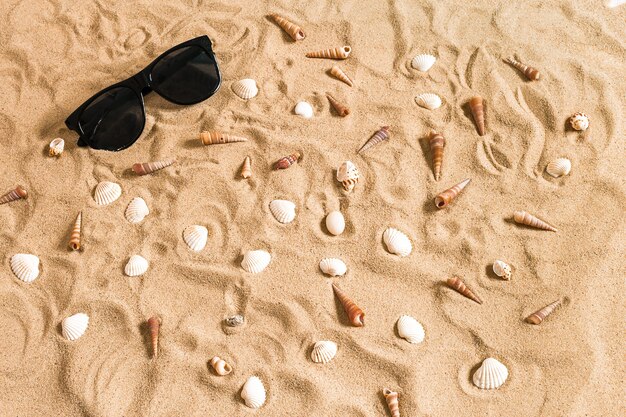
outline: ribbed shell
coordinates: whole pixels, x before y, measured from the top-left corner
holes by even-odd
[[[519,224],[523,224],[534,228],[556,232],[557,232],[557,229],[540,219],[535,216],[528,213],[524,211],[515,211],[513,217],[515,222]]]
[[[121,196],[122,192],[121,186],[119,184],[107,181],[103,181],[98,184],[95,189],[94,197],[95,202],[99,205],[107,205],[117,200]]]
[[[469,104],[471,112],[477,128],[477,130],[480,136],[485,136],[485,124],[484,105],[484,101],[482,97],[478,96],[475,96],[470,99]]]
[[[295,218],[296,214],[295,209],[296,205],[292,202],[287,200],[274,200],[269,203],[269,208],[272,214],[278,222],[285,224],[292,222]]]
[[[80,250],[81,246],[82,234],[82,210],[77,216],[74,225],[70,234],[70,238],[68,244],[69,247],[73,250]]]
[[[242,79],[242,80],[234,82],[231,86],[232,91],[239,97],[246,100],[256,97],[259,91],[255,80],[251,79]]]
[[[336,236],[342,234],[345,229],[345,220],[343,214],[339,211],[332,211],[327,215],[326,220],[326,226],[328,230],[331,234]]]
[[[540,79],[540,74],[538,70],[532,67],[526,65],[518,61],[514,57],[510,57],[503,60],[521,72],[531,81],[535,81]]]
[[[170,166],[175,163],[175,159],[164,160],[151,162],[141,163],[137,163],[132,166],[132,170],[138,175],[146,175],[152,173]]]
[[[298,26],[292,23],[292,22],[277,14],[270,14],[270,16],[286,33],[290,35],[290,36],[294,41],[303,40],[306,36],[302,29]]]
[[[347,266],[345,264],[341,259],[335,258],[325,258],[320,261],[319,266],[322,272],[330,276],[341,276],[345,274],[347,270]]]
[[[546,172],[553,177],[556,178],[563,176],[568,175],[571,170],[571,161],[566,158],[558,158],[551,162],[546,166]]]
[[[504,262],[500,260],[496,260],[493,264],[492,268],[494,273],[498,276],[506,280],[510,280],[512,276],[512,271],[510,266]]]
[[[359,180],[360,174],[355,164],[350,161],[346,161],[337,169],[337,173],[336,177],[339,182],[341,182],[345,191],[348,192],[352,191]]]
[[[573,129],[580,131],[584,131],[588,128],[590,123],[587,115],[579,112],[570,117],[570,123]]]
[[[261,250],[255,250],[246,252],[241,263],[242,268],[246,271],[250,273],[259,273],[263,271],[269,264],[271,260],[271,255],[267,251]]]
[[[266,399],[266,391],[264,386],[260,379],[255,376],[251,376],[246,382],[243,387],[241,392],[241,396],[245,403],[249,408],[257,409],[261,407],[265,403]]]
[[[363,152],[384,141],[389,140],[390,136],[389,131],[389,126],[382,126],[379,130],[374,133],[368,140],[358,151],[359,154]]]
[[[311,58],[316,58],[339,59],[346,59],[350,55],[351,51],[351,46],[345,46],[339,47],[326,49],[318,51],[306,53],[306,57]]]
[[[412,250],[412,245],[410,240],[407,235],[400,231],[394,228],[388,228],[383,235],[383,239],[389,252],[404,257],[408,256]]]
[[[10,265],[13,272],[17,278],[26,283],[31,283],[39,276],[39,259],[37,256],[30,254],[16,254],[11,257]]]
[[[331,68],[330,72],[333,76],[342,81],[351,87],[353,86],[353,82],[348,76],[339,66],[336,65]]]
[[[186,228],[183,233],[183,237],[185,242],[190,249],[197,252],[203,250],[206,245],[208,237],[208,231],[206,227],[198,225],[191,225]]]
[[[331,341],[319,341],[315,343],[311,353],[311,360],[316,363],[320,363],[325,364],[329,362],[336,356],[337,350],[337,344]]]
[[[312,106],[308,102],[304,101],[303,101],[297,103],[294,109],[294,112],[298,115],[306,119],[308,119],[312,118],[314,114]]]
[[[483,362],[480,368],[477,369],[473,375],[472,379],[475,386],[482,389],[496,389],[503,385],[508,377],[508,370],[506,366],[493,358],[486,358]]]
[[[539,324],[557,308],[561,305],[561,300],[559,299],[547,305],[533,313],[525,319],[527,322],[535,325]]]
[[[393,391],[387,388],[383,388],[383,394],[387,403],[390,413],[391,417],[400,417],[398,398],[399,396],[398,392]]]
[[[415,56],[411,62],[411,66],[415,69],[422,72],[426,72],[433,66],[436,61],[436,57],[432,55],[428,54],[420,54]]]
[[[438,95],[431,93],[425,93],[415,97],[416,103],[420,106],[427,109],[432,110],[438,109],[442,104],[442,100]]]
[[[81,337],[85,332],[88,326],[89,322],[89,318],[86,314],[82,313],[78,313],[64,319],[62,322],[62,333],[65,338],[71,341],[73,341]]]
[[[446,190],[436,196],[435,200],[435,204],[438,209],[442,209],[448,206],[458,195],[469,183],[471,179],[466,179],[461,182]]]
[[[64,150],[65,141],[61,138],[57,138],[53,140],[52,140],[49,146],[49,155],[52,156],[60,156]]]
[[[340,117],[344,117],[350,114],[350,109],[346,106],[338,101],[332,96],[329,94],[327,94],[327,97],[331,105],[335,110]]]
[[[425,336],[425,332],[423,327],[417,320],[410,316],[406,315],[401,315],[397,321],[397,326],[398,334],[412,344],[419,343],[423,341]]]
[[[150,212],[148,207],[144,199],[140,197],[135,197],[129,204],[125,212],[125,217],[130,223],[135,224],[140,223]]]
[[[125,267],[125,274],[131,277],[143,275],[147,271],[149,264],[146,259],[139,255],[132,255],[127,263]]]

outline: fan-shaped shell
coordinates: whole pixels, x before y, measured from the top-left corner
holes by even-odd
[[[319,341],[315,343],[311,353],[311,360],[316,363],[320,363],[324,364],[329,362],[336,356],[337,350],[337,344],[331,341]]]
[[[133,198],[127,207],[125,214],[126,220],[133,224],[140,223],[150,212],[148,207],[144,199],[140,197],[135,197],[137,198]]]
[[[81,337],[85,332],[88,326],[89,322],[89,318],[86,314],[82,313],[78,313],[64,319],[62,322],[62,333],[65,338],[71,341],[73,341]]]
[[[422,72],[426,72],[433,66],[436,61],[436,57],[432,55],[428,54],[420,54],[415,56],[411,62],[411,66],[415,69]]]
[[[190,249],[197,252],[203,250],[206,245],[208,237],[208,231],[206,227],[198,225],[191,225],[184,230],[183,235],[184,240]]]
[[[330,233],[336,236],[342,234],[345,229],[345,220],[343,214],[339,211],[332,211],[327,215],[326,220],[326,227]]]
[[[251,79],[244,79],[234,82],[231,86],[231,88],[236,95],[244,100],[248,100],[257,96],[258,92],[259,91],[255,80]]]
[[[383,233],[383,238],[389,252],[403,257],[407,256],[411,253],[412,249],[412,245],[410,239],[402,232],[394,228],[389,228]]]
[[[294,109],[294,112],[298,115],[304,118],[309,119],[313,117],[313,110],[312,105],[305,101],[302,101],[297,103]]]
[[[423,327],[417,320],[410,316],[406,315],[401,315],[397,321],[397,326],[398,334],[412,344],[419,343],[423,341],[425,336],[425,332]]]
[[[271,255],[267,251],[261,250],[253,250],[245,253],[243,259],[241,263],[242,268],[246,271],[250,273],[259,273],[263,271],[269,264],[271,260]]]
[[[260,379],[255,376],[251,376],[246,382],[243,387],[241,392],[241,396],[247,406],[251,408],[256,409],[260,408],[265,403],[266,399],[266,391],[264,386]]]
[[[442,100],[438,95],[431,93],[425,93],[418,95],[415,99],[416,103],[420,106],[427,109],[432,110],[438,109],[442,104]]]
[[[563,176],[568,175],[571,170],[571,161],[566,158],[558,158],[551,162],[546,166],[546,172],[553,177],[556,178]]]
[[[127,263],[125,267],[125,274],[130,277],[138,276],[142,275],[147,271],[149,264],[146,259],[139,255],[132,255]]]
[[[94,198],[95,202],[99,205],[107,205],[115,201],[121,196],[122,192],[121,187],[119,184],[107,181],[103,181],[96,186],[94,194]]]
[[[270,202],[269,207],[272,214],[278,222],[285,224],[292,222],[295,218],[296,214],[295,209],[296,205],[292,202],[287,200],[274,200]]]
[[[504,262],[500,260],[496,260],[493,264],[492,268],[494,273],[498,276],[504,279],[509,280],[510,280],[512,275],[512,271],[510,266]]]
[[[335,258],[325,258],[321,260],[319,265],[322,272],[328,275],[333,276],[341,276],[345,274],[347,270],[347,266],[345,264],[341,259]]]
[[[39,259],[37,256],[30,254],[14,254],[10,261],[10,265],[13,272],[17,278],[26,283],[31,283],[39,276]]]
[[[508,377],[508,370],[506,366],[494,358],[486,358],[483,362],[480,368],[477,369],[472,378],[474,385],[482,389],[496,389],[503,385]]]

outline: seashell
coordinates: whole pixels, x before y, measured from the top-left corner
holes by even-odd
[[[483,361],[481,366],[474,373],[472,378],[474,385],[481,389],[496,389],[503,385],[508,377],[508,370],[506,366],[493,358],[488,358]]]
[[[0,205],[3,204],[20,199],[26,199],[28,196],[28,192],[22,186],[18,185],[15,189],[9,192],[8,192],[1,197],[0,198]]]
[[[295,41],[301,40],[305,39],[306,36],[302,29],[288,20],[284,18],[277,14],[270,14],[270,17]]]
[[[157,358],[158,354],[158,347],[159,335],[161,323],[161,319],[157,316],[154,316],[148,319],[147,323],[150,333],[152,352],[152,359]]]
[[[347,75],[339,66],[336,65],[331,68],[330,73],[332,75],[338,79],[342,81],[351,87],[353,87],[353,82]]]
[[[95,189],[94,195],[94,199],[97,204],[102,206],[107,205],[117,200],[121,196],[122,192],[121,187],[119,184],[107,181],[103,181],[98,184]]]
[[[298,115],[306,119],[309,119],[313,117],[313,109],[311,105],[307,102],[306,101],[302,101],[297,103],[294,109],[294,112]]]
[[[482,304],[482,300],[471,291],[464,283],[460,278],[456,277],[452,277],[447,280],[447,283],[449,287],[455,290],[466,297],[474,301],[479,304]]]
[[[82,220],[82,210],[78,215],[75,222],[74,226],[70,234],[70,238],[68,244],[71,249],[75,251],[80,249],[81,245]]]
[[[306,53],[306,57],[311,58],[317,58],[340,59],[347,59],[351,52],[351,46],[344,46],[340,47],[326,49],[319,51]]]
[[[59,155],[60,157],[64,150],[65,141],[61,138],[56,138],[51,141],[49,147],[49,155],[58,157]]]
[[[510,280],[512,276],[512,270],[510,266],[504,262],[500,260],[497,260],[493,263],[492,268],[494,273],[498,276],[506,280]]]
[[[438,209],[441,209],[447,207],[467,185],[470,181],[470,179],[465,179],[465,180],[446,190],[439,194],[435,199],[435,204]]]
[[[296,214],[295,209],[296,205],[292,202],[287,200],[272,200],[269,205],[270,210],[273,215],[278,222],[285,224],[292,222],[295,218]]]
[[[626,0],[605,0],[604,2],[606,6],[610,8],[614,8],[624,4],[626,4]]]
[[[425,334],[424,328],[417,320],[410,316],[406,315],[401,315],[397,321],[397,328],[399,336],[405,339],[410,343],[414,344],[416,343],[420,343],[424,340]]]
[[[340,103],[333,97],[329,94],[327,94],[327,97],[330,103],[340,117],[344,117],[350,114],[350,112],[349,108]]]
[[[387,248],[390,253],[395,254],[401,257],[406,257],[411,253],[412,249],[412,245],[410,240],[407,235],[400,231],[394,228],[388,228],[383,235],[383,239]]]
[[[170,166],[177,161],[174,159],[168,159],[166,160],[143,163],[137,163],[132,166],[132,169],[136,175],[146,175],[152,173]]]
[[[248,100],[257,96],[259,91],[255,80],[251,79],[244,79],[232,83],[231,88],[234,93],[239,97],[244,100]]]
[[[139,255],[132,255],[127,263],[125,267],[125,274],[130,277],[133,277],[143,275],[147,271],[149,264],[146,259]]]
[[[40,261],[37,256],[30,254],[16,254],[11,257],[10,263],[11,269],[17,278],[26,283],[31,283],[39,276],[39,265]]]
[[[183,233],[183,237],[185,242],[191,250],[198,252],[204,249],[206,245],[208,238],[208,230],[206,227],[198,225],[191,225],[186,228]]]
[[[558,158],[551,162],[546,166],[546,172],[550,175],[555,178],[559,178],[559,177],[568,175],[571,169],[571,160],[564,158]]]
[[[420,106],[427,109],[432,110],[438,109],[442,104],[442,100],[438,95],[431,93],[425,93],[415,97],[416,103]]]
[[[344,217],[340,211],[331,211],[326,217],[326,226],[328,230],[331,234],[336,236],[342,234],[345,229],[345,221]]]
[[[322,272],[330,276],[342,276],[347,272],[347,267],[344,262],[340,259],[336,258],[325,258],[320,261],[319,266]]]
[[[319,341],[315,343],[311,353],[311,360],[316,363],[320,363],[325,364],[329,362],[336,356],[337,350],[337,344],[331,341]]]
[[[78,313],[64,319],[62,322],[62,335],[67,339],[71,341],[77,340],[79,338],[84,334],[88,326],[89,322],[89,318],[86,314],[82,313]]]
[[[357,152],[359,154],[384,141],[388,140],[390,136],[389,133],[389,126],[383,126],[360,148]]]
[[[210,363],[213,368],[218,375],[223,376],[230,374],[233,370],[231,366],[222,359],[217,356],[214,356],[210,361]]]
[[[435,180],[438,181],[441,176],[441,169],[444,151],[445,143],[445,138],[439,133],[431,132],[429,140],[430,148],[432,156],[433,162],[433,171]]]
[[[557,229],[536,217],[524,211],[516,211],[513,216],[516,223],[526,225],[534,228],[556,232],[557,232]]]
[[[529,80],[534,81],[539,80],[540,76],[539,71],[534,68],[521,63],[512,57],[510,57],[503,60],[524,74]]]
[[[226,318],[225,321],[226,325],[230,327],[236,327],[240,326],[244,324],[245,320],[244,316],[242,315],[237,314]]]
[[[341,182],[343,187],[346,192],[351,192],[359,180],[360,174],[356,166],[350,161],[345,161],[337,170],[336,179]]]
[[[244,160],[243,165],[241,171],[241,177],[245,179],[246,179],[250,178],[252,174],[251,167],[251,158],[247,155]]]
[[[557,300],[549,304],[537,311],[532,314],[526,318],[526,322],[536,325],[540,324],[540,323],[556,309],[561,305],[561,300]]]
[[[569,120],[571,125],[573,129],[580,131],[582,131],[586,130],[589,126],[589,119],[587,115],[583,113],[579,112],[571,116]]]
[[[267,251],[261,250],[255,250],[246,252],[241,263],[242,268],[247,272],[256,274],[262,272],[269,264],[271,260],[271,255]]]
[[[258,409],[265,403],[266,399],[266,391],[264,386],[260,379],[255,376],[251,376],[246,382],[243,387],[241,392],[241,396],[245,403],[249,408]]]
[[[298,152],[296,152],[288,156],[282,158],[275,162],[274,167],[275,170],[283,169],[287,169],[288,168],[295,163],[298,162],[302,155]]]
[[[413,58],[411,62],[411,66],[415,69],[422,72],[426,72],[433,66],[436,61],[436,57],[432,55],[428,54],[419,54]]]
[[[228,134],[224,134],[216,131],[204,131],[200,133],[199,137],[203,145],[210,145],[231,143],[244,142],[248,140],[246,138]]]
[[[352,326],[356,327],[360,327],[364,326],[364,312],[342,291],[334,284],[332,284],[333,289],[336,296],[341,303],[347,315]]]
[[[150,212],[148,207],[144,199],[140,197],[135,197],[137,198],[133,198],[127,207],[125,213],[125,219],[132,224],[136,224],[141,222]]]
[[[383,393],[392,417],[400,417],[399,407],[398,400],[398,393],[391,390],[387,388],[383,388]]]
[[[475,96],[470,99],[469,104],[472,115],[476,125],[479,136],[485,136],[485,126],[484,105],[484,101],[482,97],[478,96]]]

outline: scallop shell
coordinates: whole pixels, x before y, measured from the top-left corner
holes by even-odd
[[[88,326],[89,322],[89,318],[86,314],[82,313],[78,313],[64,319],[62,322],[62,333],[65,338],[71,341],[73,341],[81,337],[85,332]]]
[[[65,141],[61,138],[57,138],[53,140],[52,140],[49,146],[49,155],[52,156],[60,156],[64,150]]]
[[[183,235],[184,240],[190,249],[197,252],[203,250],[206,245],[208,237],[208,231],[206,227],[198,225],[191,225],[184,230]]]
[[[556,178],[563,176],[568,175],[571,170],[571,160],[564,158],[559,158],[549,163],[546,167],[546,172],[553,177]]]
[[[438,109],[442,104],[442,100],[438,95],[431,93],[425,93],[415,97],[416,103],[420,106],[427,109],[432,110]]]
[[[426,72],[433,66],[436,61],[436,57],[429,54],[420,54],[415,56],[411,62],[411,66],[415,69],[422,72]]]
[[[313,117],[313,110],[312,105],[305,101],[302,101],[297,103],[294,109],[294,112],[298,115],[306,119],[309,119]]]
[[[407,256],[411,253],[412,249],[412,245],[410,239],[402,232],[394,228],[389,228],[383,233],[383,238],[389,252],[403,257]]]
[[[241,263],[242,268],[246,271],[250,273],[259,273],[263,271],[269,264],[271,260],[271,255],[267,252],[263,250],[255,250],[246,252]]]
[[[328,230],[331,234],[336,236],[342,234],[345,229],[345,220],[343,214],[339,211],[332,211],[327,215],[326,220],[326,226]]]
[[[260,408],[265,403],[266,399],[266,391],[264,386],[260,379],[255,376],[251,376],[246,382],[243,387],[241,392],[241,396],[247,406],[251,408],[256,409]]]
[[[144,199],[140,197],[135,197],[129,204],[125,212],[125,217],[127,221],[133,224],[139,223],[149,214],[149,210],[147,205]]]
[[[103,181],[98,184],[95,189],[94,195],[94,199],[97,204],[102,206],[107,205],[117,200],[121,196],[122,192],[121,187],[119,184],[107,181]]]
[[[285,224],[292,222],[295,218],[296,214],[295,209],[296,205],[292,202],[287,200],[274,200],[270,202],[269,207],[272,214],[278,222]]]
[[[423,327],[417,320],[410,316],[406,315],[401,315],[397,321],[397,326],[398,334],[412,344],[419,343],[423,341],[425,336],[425,332]]]
[[[231,86],[232,91],[239,97],[246,100],[256,97],[259,91],[255,80],[251,79],[242,79],[242,80],[234,82]]]
[[[16,254],[11,257],[10,265],[13,272],[17,278],[26,283],[31,283],[39,276],[39,259],[37,256],[30,254]]]
[[[486,358],[483,362],[473,375],[472,379],[475,386],[482,389],[496,389],[503,385],[508,377],[508,370],[506,366],[494,358]]]
[[[130,277],[133,277],[143,275],[147,271],[149,264],[146,259],[139,255],[132,255],[129,260],[125,267],[125,274]]]
[[[333,276],[341,276],[345,274],[347,270],[347,266],[345,264],[341,259],[335,258],[325,258],[320,261],[319,266],[322,272],[328,275]]]
[[[320,363],[325,364],[329,362],[336,356],[337,350],[337,344],[331,341],[319,341],[315,343],[311,353],[311,360],[316,363]]]
[[[337,173],[336,177],[339,182],[341,182],[345,191],[348,192],[352,191],[359,180],[360,174],[355,164],[350,161],[346,161],[337,169]]]
[[[506,280],[510,280],[512,275],[512,271],[510,266],[504,262],[500,260],[496,260],[493,264],[492,268],[494,273],[498,276]]]

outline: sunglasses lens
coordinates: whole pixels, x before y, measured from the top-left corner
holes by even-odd
[[[97,149],[103,149],[115,151],[123,149],[131,145],[140,135],[145,124],[145,118],[140,97],[132,89],[125,87],[118,87],[104,92],[89,104],[82,113],[79,120],[79,126],[90,147]]]
[[[220,77],[216,61],[206,50],[197,46],[187,46],[173,51],[160,59],[152,69],[151,76],[153,89],[165,98],[180,104],[194,104],[206,99],[216,92],[220,84]]]

